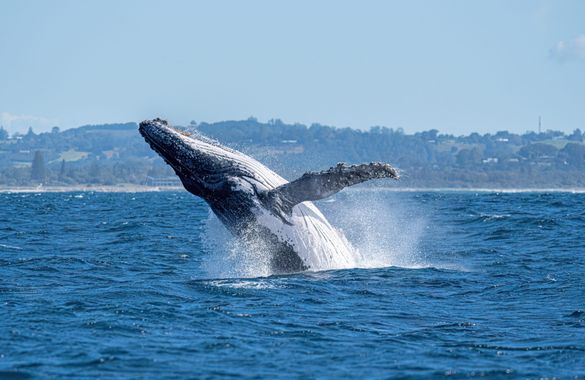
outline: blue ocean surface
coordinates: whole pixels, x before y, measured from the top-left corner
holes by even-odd
[[[341,228],[365,258],[361,268],[273,276],[255,267],[254,257],[229,247],[228,238],[203,201],[185,192],[131,193],[60,193],[0,194],[0,378],[16,379],[37,378],[298,378],[306,379],[353,378],[584,378],[585,368],[585,194],[555,193],[394,192],[374,189],[352,189],[318,205],[333,224]]]

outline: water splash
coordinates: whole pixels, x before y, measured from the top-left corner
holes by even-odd
[[[398,199],[396,194],[382,191],[359,191],[350,191],[340,194],[332,204],[321,207],[333,224],[341,229],[355,248],[357,257],[358,267],[365,268],[373,268],[394,266],[409,268],[419,268],[433,266],[418,249],[418,245],[426,226],[426,219],[420,209],[401,204],[403,199]]]
[[[242,239],[236,239],[231,234],[213,213],[209,210],[209,214],[204,226],[203,235],[203,242],[205,250],[208,254],[203,264],[204,269],[211,278],[239,278],[262,277],[270,276],[272,274],[270,266],[271,253],[263,243],[259,241],[246,241]]]
[[[388,200],[397,195],[386,192],[348,192],[320,203],[320,208],[331,222],[343,232],[354,248],[356,268],[376,268],[393,266],[409,268],[437,267],[428,261],[418,249],[418,243],[425,229],[426,224],[424,216],[416,209],[402,205],[398,198],[395,203]],[[202,266],[211,278],[242,278],[271,276],[272,272],[270,267],[271,251],[262,241],[254,240],[246,241],[234,238],[210,210],[203,232],[202,237],[207,254]],[[335,268],[319,268],[319,270],[326,270]]]

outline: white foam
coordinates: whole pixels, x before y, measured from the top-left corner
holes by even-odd
[[[205,222],[205,227],[201,237],[207,254],[205,258],[203,268],[207,273],[208,277],[213,278],[239,278],[262,277],[270,276],[272,273],[270,269],[270,261],[271,257],[269,251],[261,247],[260,242],[254,246],[253,242],[245,242],[235,238],[231,234],[216,216],[210,211],[208,217]]]
[[[360,193],[354,192],[346,194],[343,203],[343,207],[334,207],[331,217],[334,223],[342,228],[357,251],[357,262],[356,267],[365,268],[375,268],[392,266],[410,268],[418,268],[431,266],[418,249],[418,244],[426,226],[426,221],[423,215],[417,210],[410,210],[401,205],[399,200],[392,201],[392,194],[376,193]]]
[[[221,287],[237,289],[275,289],[283,287],[274,283],[263,280],[213,280],[208,282],[208,284],[217,287]]]
[[[413,210],[391,201],[394,194],[374,193],[353,193],[346,196],[342,201],[336,199],[335,206],[329,216],[334,223],[345,230],[349,242],[345,240],[345,235],[340,231],[335,241],[329,241],[319,234],[318,227],[310,227],[304,235],[300,233],[296,246],[303,244],[308,251],[313,247],[312,256],[303,259],[311,266],[310,271],[322,271],[338,269],[396,267],[417,269],[428,268],[463,270],[456,265],[429,260],[417,245],[427,228],[426,219],[420,210]],[[204,241],[206,245],[207,256],[204,262],[204,268],[210,278],[240,278],[269,276],[273,274],[270,267],[271,250],[260,242],[243,242],[233,237],[216,217],[211,212],[205,224]],[[332,257],[321,257],[320,252],[328,252]],[[312,218],[305,214],[305,218],[310,226]],[[283,229],[292,228],[281,223]],[[317,207],[313,206],[317,213],[321,214]],[[323,246],[332,245],[324,250]],[[335,244],[343,244],[339,248]],[[323,216],[325,223],[329,224]]]
[[[3,248],[15,250],[23,250],[23,248],[16,246],[9,245],[5,244],[0,244],[0,247]]]

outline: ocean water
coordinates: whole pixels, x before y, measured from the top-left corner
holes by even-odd
[[[253,257],[237,250],[204,202],[185,192],[117,193],[0,194],[0,378],[16,379],[35,378],[316,378],[560,378],[585,377],[585,194],[555,193],[394,192],[354,188],[318,205],[333,223],[341,228],[364,257],[359,268],[273,276],[255,265]]]

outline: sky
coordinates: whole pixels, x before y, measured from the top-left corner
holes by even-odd
[[[243,119],[253,116],[264,122],[275,117],[289,123],[319,124],[366,129],[372,126],[401,127],[408,133],[432,129],[459,135],[472,132],[489,133],[505,130],[521,133],[538,128],[538,116],[542,117],[542,128],[570,132],[578,127],[585,131],[585,1],[578,0],[392,1],[181,1],[109,0],[61,1],[1,0],[0,5],[0,125],[12,132],[25,132],[31,125],[36,132],[45,131],[56,125],[64,129],[86,124],[125,122],[161,117],[181,126],[191,122]]]

